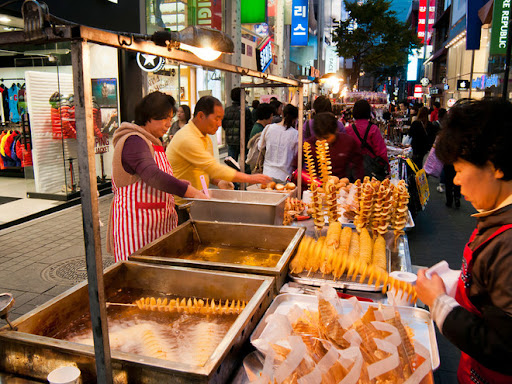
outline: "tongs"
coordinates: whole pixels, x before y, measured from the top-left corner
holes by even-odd
[[[197,237],[198,243],[201,244],[201,240],[194,220],[193,219],[191,215],[191,206],[192,206],[194,202],[192,201],[187,203],[179,205],[178,207],[180,210],[182,209],[186,210],[189,216],[189,220],[191,221],[191,224]]]

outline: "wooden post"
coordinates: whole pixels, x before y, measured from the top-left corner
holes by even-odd
[[[90,60],[88,43],[83,41],[73,41],[72,46],[72,60],[74,91],[75,113],[78,149],[79,182],[82,205],[83,229],[85,246],[91,321],[92,325],[96,365],[97,383],[108,384],[113,383],[110,349],[108,335],[108,330],[103,277],[103,266],[101,250],[101,241],[99,225],[98,194],[95,165],[92,90],[90,72]]]

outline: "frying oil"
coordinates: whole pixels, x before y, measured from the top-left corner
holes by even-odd
[[[195,260],[211,262],[219,262],[233,264],[238,264],[251,266],[268,267],[275,267],[282,256],[282,252],[253,248],[239,247],[220,245],[211,246],[203,245],[198,245],[190,252],[179,256],[180,258],[188,260]]]
[[[180,313],[173,313],[141,310],[134,306],[107,305],[110,347],[114,350],[198,366],[203,366],[220,343],[236,319],[237,314],[225,315],[207,315]],[[93,345],[93,339],[89,312],[74,320],[66,327],[57,331],[48,336],[88,345]],[[175,299],[177,295],[167,295],[153,291],[130,288],[120,290],[108,298],[106,302],[130,304],[142,297],[149,297]]]

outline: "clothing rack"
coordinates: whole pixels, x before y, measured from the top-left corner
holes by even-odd
[[[0,78],[0,82],[15,80],[25,80],[25,78]]]

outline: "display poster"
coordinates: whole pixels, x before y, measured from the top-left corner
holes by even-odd
[[[213,0],[209,1],[203,1],[197,2],[196,10],[197,10],[196,17],[197,15],[197,25],[201,27],[208,27],[222,31],[222,0]]]
[[[260,72],[265,72],[270,65],[273,59],[272,50],[272,42],[270,38],[266,38],[260,45],[256,50],[256,56],[257,70]]]
[[[292,4],[291,37],[291,46],[308,46],[308,0],[293,0]]]
[[[241,0],[241,24],[250,24],[265,23],[266,21],[267,0]]]
[[[508,35],[510,12],[510,0],[494,0],[493,11],[491,33],[490,55],[505,55],[506,53]]]
[[[117,108],[118,104],[117,97],[117,79],[113,78],[107,78],[105,79],[92,79],[92,92],[93,100],[97,103],[100,108],[106,107],[107,108]]]
[[[93,102],[96,104],[93,110],[93,118],[95,131],[100,131],[101,135],[95,134],[95,153],[104,153],[109,151],[109,136],[112,136],[119,125],[118,111],[117,78],[91,78]]]

